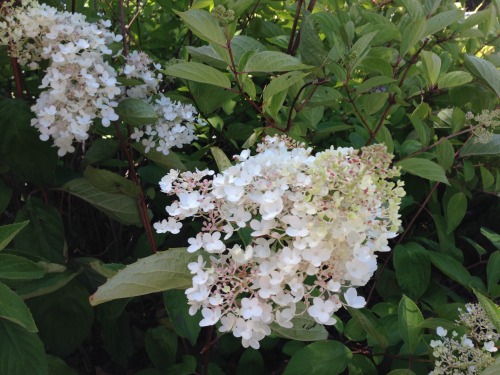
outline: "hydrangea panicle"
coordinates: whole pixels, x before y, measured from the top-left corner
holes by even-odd
[[[399,169],[390,166],[392,158],[383,145],[368,146],[359,151],[352,148],[329,149],[313,155],[313,150],[288,138],[268,136],[257,148],[257,154],[252,157],[247,149],[233,158],[239,162],[218,175],[210,170],[180,173],[173,170],[160,181],[161,191],[178,198],[165,208],[170,216],[169,220],[181,221],[191,217],[204,219],[202,230],[193,238],[188,239],[189,246],[187,251],[207,254],[204,265],[200,266],[202,259],[189,265],[193,278],[193,286],[186,291],[192,314],[201,309],[204,318],[200,324],[206,325],[221,322],[221,332],[233,332],[234,336],[241,337],[243,346],[259,348],[259,341],[271,333],[270,324],[274,322],[285,328],[293,328],[293,318],[300,314],[307,314],[319,324],[335,324],[333,314],[345,305],[361,309],[365,304],[364,298],[358,295],[355,288],[366,284],[376,269],[376,251],[389,251],[387,239],[395,237],[400,225],[398,210],[404,191],[401,183],[389,181],[399,176]],[[238,233],[243,230],[250,236],[249,243],[241,244]],[[173,223],[158,224],[162,230],[169,230]]]

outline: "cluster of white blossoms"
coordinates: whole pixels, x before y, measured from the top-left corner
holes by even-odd
[[[31,109],[36,115],[31,124],[40,131],[40,139],[46,141],[52,138],[60,156],[76,151],[72,143],[85,141],[88,137],[89,129],[96,118],[100,118],[104,127],[119,119],[114,109],[124,97],[145,99],[149,96],[157,93],[162,74],[156,72],[162,67],[153,63],[145,53],[135,51],[125,58],[125,63],[120,72],[127,78],[138,78],[144,83],[128,87],[120,86],[117,80],[118,73],[105,59],[113,53],[109,47],[111,43],[120,41],[123,37],[108,30],[111,25],[110,21],[95,23],[88,22],[85,16],[78,13],[62,12],[45,4],[40,4],[34,0],[23,0],[19,6],[5,1],[0,8],[0,44],[8,45],[10,55],[17,58],[19,63],[33,69],[38,69],[42,60],[48,61],[48,66],[40,88],[44,89]],[[148,144],[153,145],[155,139],[162,152],[167,153],[170,147],[181,147],[194,139],[194,128],[191,124],[196,113],[192,107],[173,103],[162,96],[155,106],[160,119],[158,123],[144,130]],[[135,133],[136,138],[141,129],[137,129]]]
[[[434,369],[428,375],[446,375],[479,374],[496,360],[491,354],[497,351],[495,343],[500,337],[498,333],[482,308],[479,304],[466,304],[466,312],[462,311],[457,322],[464,325],[470,329],[469,335],[465,334],[461,336],[455,331],[448,335],[448,331],[442,327],[438,327],[436,332],[440,339],[436,340],[431,340],[430,345],[432,349],[432,353],[435,358]]]
[[[154,101],[153,105],[159,120],[157,123],[139,128],[135,128],[133,133],[131,134],[131,138],[137,141],[141,141],[145,148],[146,153],[153,148],[167,156],[171,148],[176,147],[181,148],[197,139],[195,132],[195,123],[203,125],[203,122],[196,118],[197,112],[193,105],[172,101],[171,99],[160,94],[158,99]]]
[[[474,143],[480,143],[484,144],[488,143],[492,140],[495,129],[500,126],[500,109],[491,110],[484,110],[479,114],[475,115],[470,112],[466,113],[466,119],[469,120],[472,131],[476,137],[474,139]],[[475,124],[471,123],[474,119]]]
[[[244,347],[258,348],[260,340],[271,333],[271,322],[286,328],[293,327],[295,315],[307,314],[318,323],[331,325],[336,322],[333,314],[343,306],[362,308],[366,300],[357,294],[356,287],[365,285],[377,268],[376,251],[389,251],[388,239],[395,237],[400,225],[398,210],[404,193],[401,182],[389,181],[399,175],[399,169],[390,166],[392,158],[383,145],[368,146],[359,151],[352,148],[334,148],[312,155],[312,150],[283,137],[268,137],[257,148],[257,154],[252,157],[247,149],[235,157],[238,163],[217,174],[209,170],[179,173],[173,170],[160,181],[161,192],[179,197],[165,208],[170,217],[153,225],[158,232],[178,233],[183,225],[179,221],[191,217],[202,217],[204,222],[201,232],[189,240],[188,252],[203,251],[196,262],[189,264],[194,284],[186,291],[192,315],[200,309],[203,317],[199,325],[206,326],[221,323],[219,330],[241,338]]]

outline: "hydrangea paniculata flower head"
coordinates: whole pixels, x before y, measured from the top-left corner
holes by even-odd
[[[399,169],[390,166],[392,158],[383,145],[368,146],[359,151],[352,148],[329,149],[313,155],[312,150],[283,137],[268,137],[257,148],[257,154],[252,157],[246,149],[234,158],[240,162],[218,174],[208,170],[180,173],[173,170],[159,182],[163,192],[179,197],[166,207],[171,219],[178,221],[191,217],[200,217],[205,220],[201,232],[189,240],[189,252],[201,251],[198,262],[189,265],[193,278],[193,285],[186,292],[193,314],[201,308],[204,317],[202,325],[221,323],[220,332],[232,331],[236,337],[241,337],[243,346],[257,348],[261,339],[270,334],[272,323],[288,328],[293,327],[293,318],[299,314],[307,314],[319,324],[335,324],[333,314],[345,305],[361,309],[365,304],[365,299],[357,294],[356,287],[365,285],[376,270],[376,252],[389,250],[388,239],[395,237],[400,225],[398,209],[405,193],[400,182],[391,182],[399,173]],[[173,222],[162,226],[162,230],[174,229]]]

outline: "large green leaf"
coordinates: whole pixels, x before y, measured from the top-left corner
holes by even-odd
[[[396,164],[399,166],[405,171],[428,180],[440,182],[447,184],[449,184],[446,174],[443,168],[439,165],[429,160],[420,158],[409,158],[400,161]]]
[[[476,290],[474,288],[473,291],[477,298],[481,306],[485,311],[488,317],[498,332],[500,332],[500,307]]]
[[[47,186],[53,186],[54,184],[56,166],[58,159],[57,148],[53,147],[51,140],[45,142],[40,140],[38,131],[30,125],[33,114],[31,111],[29,102],[21,99],[2,99],[0,102],[0,158],[2,165],[10,168],[11,173],[22,181],[32,182],[38,185]]]
[[[452,10],[441,12],[435,15],[427,20],[426,35],[433,35],[446,27],[459,20],[463,18],[463,11],[456,9],[452,9]]]
[[[427,26],[425,17],[421,17],[423,18],[416,19],[409,23],[405,28],[402,33],[402,42],[400,46],[400,55],[403,56],[422,39],[423,36],[425,35]]]
[[[26,202],[24,206],[18,213],[16,217],[17,222],[29,220],[29,223],[14,240],[16,249],[28,254],[40,256],[51,262],[58,263],[64,263],[65,259],[65,247],[64,226],[59,211],[53,206],[46,204],[39,199],[31,196]]]
[[[30,221],[25,221],[17,223],[0,226],[0,251],[4,249],[10,242],[29,222]]]
[[[263,92],[263,99],[266,103],[271,97],[280,92],[287,89],[292,86],[298,82],[302,81],[303,79],[308,73],[299,72],[295,71],[292,71],[279,76],[273,79],[265,88]]]
[[[63,287],[52,293],[35,298],[29,299],[27,303],[34,316],[42,340],[52,353],[64,358],[76,350],[89,335],[93,322],[93,310],[88,301],[89,293],[78,281],[73,280]]]
[[[335,341],[319,341],[309,345],[295,353],[290,360],[283,374],[286,375],[302,375],[306,374],[311,375],[332,375],[341,374],[347,366],[352,356],[351,352],[346,346],[339,342]]]
[[[70,282],[74,278],[79,274],[74,272],[68,270],[61,272],[47,273],[42,279],[33,280],[26,284],[24,284],[20,287],[16,289],[17,293],[24,299],[27,299],[51,293],[61,288]]]
[[[96,187],[104,192],[121,194],[122,193],[133,198],[138,198],[140,193],[140,187],[131,181],[117,174],[107,170],[94,168],[88,165],[84,172],[84,176]]]
[[[155,149],[150,149],[146,154],[145,150],[145,146],[141,143],[134,143],[133,148],[140,152],[149,159],[149,160],[166,169],[166,170],[175,169],[182,171],[188,170],[176,153],[170,151],[168,155],[165,155],[161,152],[156,151]]]
[[[474,140],[471,140],[464,145],[460,152],[461,157],[476,155],[495,155],[500,154],[500,134],[493,134],[491,139],[488,143],[484,143],[474,142]]]
[[[210,43],[218,44],[224,46],[226,45],[226,38],[222,29],[219,25],[219,23],[216,18],[206,11],[198,9],[192,9],[185,12],[176,12],[187,25],[192,32],[201,39]]]
[[[265,51],[254,54],[250,57],[245,67],[245,72],[274,72],[285,71],[302,70],[310,67],[310,66],[302,64],[300,60],[292,56],[281,52],[271,51]]]
[[[488,260],[487,269],[486,268],[487,279],[488,291],[494,299],[500,295],[500,251],[496,251],[491,254]]]
[[[304,341],[315,341],[327,339],[328,333],[323,325],[316,323],[308,314],[304,313],[304,314],[296,316],[292,319],[293,327],[291,328],[286,328],[282,327],[276,323],[271,323],[271,328],[274,334],[281,337],[293,340]]]
[[[455,155],[453,146],[448,139],[441,139],[440,143],[436,146],[436,154],[438,161],[439,165],[441,165],[444,170],[448,170],[453,166],[455,159]]]
[[[368,334],[383,348],[387,347],[388,343],[387,336],[380,321],[375,317],[373,313],[366,309],[358,309],[347,307],[350,314],[359,324],[367,334]]]
[[[118,105],[115,110],[119,116],[122,121],[133,126],[140,126],[145,125],[152,124],[158,121],[158,117],[155,110],[150,103],[148,103],[143,100],[132,98],[128,98],[121,101]]]
[[[164,292],[163,295],[164,304],[173,327],[174,331],[180,336],[188,339],[193,346],[196,344],[201,328],[199,324],[202,318],[201,314],[199,311],[194,315],[189,314],[189,305],[185,291],[172,289]]]
[[[398,315],[399,327],[403,340],[408,347],[410,353],[414,352],[422,337],[423,328],[420,325],[424,320],[423,316],[418,307],[411,299],[403,295],[398,308]]]
[[[468,270],[461,264],[456,260],[450,256],[443,254],[435,252],[429,252],[430,259],[434,266],[435,266],[444,274],[453,280],[457,282],[468,289],[470,288],[470,283],[472,278]]]
[[[195,261],[198,255],[188,253],[185,248],[177,248],[160,252],[145,258],[143,258],[119,271],[116,275],[109,279],[104,285],[100,286],[96,292],[90,299],[90,303],[94,306],[114,299],[138,296],[173,289],[189,288],[192,284],[191,275],[187,267],[188,263]]]
[[[465,65],[468,70],[477,78],[496,93],[497,96],[500,96],[500,73],[496,67],[490,62],[484,59],[475,56],[469,55],[465,55],[464,60]]]
[[[5,375],[49,375],[46,356],[44,347],[37,334],[29,332],[17,325],[7,321],[0,320],[0,374]]]
[[[413,299],[419,299],[427,289],[429,285],[431,273],[431,266],[428,253],[423,247],[416,243],[411,242],[403,245],[399,245],[393,250],[394,260],[394,265],[398,282],[403,291],[409,295]]]
[[[164,73],[170,76],[181,78],[201,83],[209,84],[225,88],[231,88],[231,83],[227,76],[218,70],[210,66],[195,62],[182,62],[180,63],[168,66],[163,71]]]
[[[232,166],[232,164],[228,157],[226,155],[220,148],[216,147],[211,147],[210,149],[218,168],[220,173],[221,173],[226,169]]]
[[[78,375],[76,371],[67,365],[63,360],[58,357],[50,355],[47,355],[47,359],[49,372],[50,375]]]
[[[467,209],[467,198],[464,193],[458,192],[451,197],[448,201],[446,207],[446,218],[447,228],[446,230],[447,234],[451,234],[458,226],[462,221],[465,216]]]
[[[30,311],[22,299],[13,291],[5,285],[0,282],[0,319],[6,319],[22,327],[30,332],[38,332],[38,330],[33,319]]]
[[[0,254],[0,279],[19,280],[27,280],[38,279],[42,277],[46,272],[45,268],[30,260],[24,257],[8,254]]]
[[[147,330],[145,338],[145,345],[148,355],[155,367],[164,371],[168,369],[171,365],[175,364],[177,348],[177,335],[173,332],[169,331],[165,326],[161,326]]]
[[[139,210],[138,209],[137,200],[130,197],[124,194],[114,194],[103,191],[94,186],[87,178],[77,178],[70,181],[63,186],[62,189],[86,201],[112,218],[126,225],[131,225],[142,226]]]
[[[472,76],[468,72],[460,71],[452,71],[454,72],[449,72],[443,75],[438,79],[437,84],[438,88],[442,89],[454,87],[462,85],[468,83],[472,80]]]

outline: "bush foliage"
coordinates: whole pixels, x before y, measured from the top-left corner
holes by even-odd
[[[499,0],[473,10],[449,0],[341,1],[200,0],[98,1],[48,1],[44,2],[60,10],[84,14],[88,23],[111,19],[110,30],[120,37],[107,41],[110,51],[101,63],[116,74],[117,92],[128,92],[109,105],[116,117],[97,105],[83,136],[61,146],[54,135],[43,137],[43,116],[35,113],[42,97],[51,100],[44,78],[54,66],[55,52],[42,59],[34,53],[29,62],[14,54],[14,41],[0,47],[0,361],[0,374],[226,374],[357,374],[500,373],[500,361],[495,361],[494,344],[483,350],[482,341],[499,339],[471,336],[463,315],[466,304],[477,302],[490,330],[500,330],[500,313],[495,302],[500,297],[499,152],[500,41]],[[199,253],[187,253],[188,238],[195,238],[204,223],[198,218],[184,220],[182,228],[165,231],[155,224],[171,217],[164,209],[174,201],[160,190],[159,181],[173,169],[182,172],[210,169],[220,173],[238,162],[230,157],[257,146],[265,136],[285,135],[312,148],[315,154],[328,149],[385,144],[407,192],[400,205],[399,235],[389,240],[390,252],[377,252],[378,267],[370,281],[357,292],[366,299],[366,307],[337,310],[334,325],[323,326],[306,314],[295,317],[292,329],[275,324],[256,350],[238,339],[211,326],[200,328],[201,311],[191,316],[185,290],[193,285],[188,263],[195,262]],[[152,127],[175,102],[183,125],[194,133],[167,146]],[[122,66],[137,51],[147,52],[159,83],[157,92],[129,94],[149,81],[145,75],[131,76]],[[448,339],[470,349],[459,364],[457,352],[441,354],[458,372],[439,370],[435,362]],[[248,224],[238,229],[240,245],[252,243]],[[20,4],[1,3],[0,23]],[[6,41],[14,36],[14,24],[6,22],[0,35]],[[37,43],[39,36],[18,36],[27,43]]]

